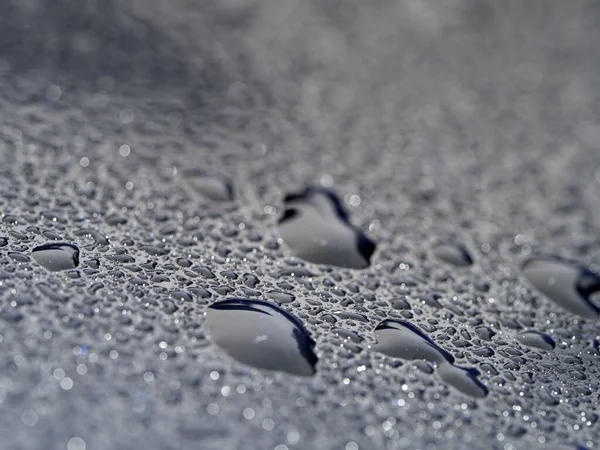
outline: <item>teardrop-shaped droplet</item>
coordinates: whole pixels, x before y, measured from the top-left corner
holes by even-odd
[[[296,297],[292,294],[276,291],[272,291],[268,293],[267,292],[266,296],[271,299],[279,303],[290,303],[294,301]]]
[[[539,332],[533,331],[526,331],[521,333],[517,336],[517,340],[523,344],[532,347],[549,351],[552,351],[555,347],[555,341],[549,336],[545,334]]]
[[[51,243],[33,248],[32,255],[35,261],[50,271],[58,271],[67,270],[75,268],[79,265],[79,249],[75,245],[64,243]]]
[[[207,310],[206,324],[210,338],[226,352],[238,361],[258,368],[290,373],[294,375],[309,376],[314,375],[317,358],[313,351],[314,342],[299,320],[281,308],[261,300],[230,299],[212,304]]]
[[[478,379],[479,372],[474,368],[468,368],[460,367],[449,363],[444,364],[440,364],[438,370],[440,377],[447,383],[463,393],[475,398],[482,398],[487,396],[489,390]]]
[[[444,381],[465,394],[478,398],[486,397],[488,389],[477,379],[478,371],[472,368],[465,368],[454,365],[454,357],[448,352],[438,346],[417,327],[406,321],[388,319],[380,323],[374,331],[378,342],[371,348],[388,356],[410,360],[425,360],[437,365],[439,375]]]
[[[188,186],[195,192],[210,200],[222,202],[231,201],[234,199],[234,190],[231,181],[225,177],[221,175],[207,172],[202,169],[183,169],[182,173]]]
[[[466,267],[473,264],[472,258],[467,250],[463,246],[452,244],[441,244],[434,247],[432,251],[435,257],[447,263],[460,267]]]
[[[370,259],[376,248],[375,244],[359,230],[351,225],[341,203],[334,193],[328,190],[320,188],[309,188],[302,192],[285,196],[285,210],[279,222],[279,232],[284,241],[295,255],[307,261],[319,264],[326,264],[357,269],[369,267]]]
[[[548,298],[567,310],[583,317],[597,320],[600,313],[600,309],[591,301],[590,296],[595,293],[600,291],[600,277],[586,269],[570,263],[550,258],[539,257],[530,259],[524,263],[522,269],[525,276],[535,287]]]
[[[439,364],[446,361],[453,363],[454,359],[452,355],[438,346],[418,328],[409,322],[397,320],[387,319],[382,322],[376,327],[375,332],[377,342],[373,347],[375,350],[390,356],[408,360],[422,359],[434,363]]]

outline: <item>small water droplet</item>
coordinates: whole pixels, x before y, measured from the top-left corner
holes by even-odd
[[[58,271],[76,268],[79,264],[79,250],[75,245],[64,243],[50,243],[34,248],[32,254],[32,255],[36,262],[45,268],[50,271]]]
[[[210,338],[232,357],[243,363],[262,369],[286,372],[294,375],[309,376],[314,375],[317,358],[313,351],[314,342],[299,320],[284,310],[265,301],[242,299],[229,299],[212,304],[207,310],[206,324]]]
[[[18,262],[23,263],[29,262],[29,258],[28,256],[18,252],[9,252],[8,255],[10,258]]]
[[[333,192],[323,188],[308,188],[301,193],[287,195],[285,199],[285,210],[279,221],[279,233],[285,242],[296,256],[310,262],[359,269],[368,267],[370,263],[370,258],[376,247],[374,243],[359,230],[352,226],[341,202]]]
[[[440,244],[433,248],[433,253],[435,257],[447,263],[461,267],[466,267],[473,264],[472,258],[467,250],[463,246],[454,244]]]
[[[424,360],[437,364],[440,377],[446,382],[465,394],[478,398],[486,397],[488,389],[475,377],[479,372],[472,368],[464,368],[454,365],[454,357],[448,352],[438,346],[418,328],[409,322],[389,319],[380,323],[374,331],[378,342],[373,346],[374,350],[389,356],[409,360]]]
[[[522,269],[525,276],[535,287],[548,298],[567,310],[583,317],[597,319],[600,312],[599,308],[591,301],[590,296],[595,293],[600,291],[600,277],[586,269],[570,263],[546,257],[531,258],[523,264]]]
[[[555,348],[555,341],[549,336],[545,334],[539,332],[533,331],[525,331],[517,336],[517,340],[523,344],[528,346],[545,350],[550,351]]]
[[[279,303],[290,303],[294,301],[295,300],[295,296],[291,294],[283,292],[275,291],[271,291],[266,294],[267,297]]]

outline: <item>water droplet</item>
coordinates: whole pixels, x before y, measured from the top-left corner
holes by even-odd
[[[299,320],[284,310],[264,301],[241,299],[229,299],[212,304],[207,310],[206,323],[211,339],[232,357],[243,363],[262,369],[286,372],[294,375],[309,376],[314,375],[317,358],[313,351],[314,342]]]
[[[486,341],[491,341],[493,336],[497,333],[488,327],[479,327],[475,329],[475,331],[481,340],[482,339]]]
[[[294,301],[295,300],[295,296],[291,294],[283,292],[275,291],[271,291],[266,294],[267,297],[279,303],[290,303]]]
[[[369,267],[370,259],[376,247],[374,243],[359,230],[351,225],[340,201],[333,192],[322,188],[308,188],[303,192],[286,196],[284,213],[279,222],[279,233],[295,255],[307,261],[320,264],[326,264],[357,269]]]
[[[118,213],[115,213],[111,214],[105,218],[107,224],[112,226],[123,225],[127,223],[127,219],[119,214]]]
[[[591,301],[590,296],[595,293],[600,291],[600,277],[586,269],[567,262],[545,257],[531,258],[524,263],[522,269],[525,276],[534,286],[548,298],[567,310],[583,317],[597,319],[600,312],[599,308]]]
[[[437,365],[440,377],[446,382],[465,394],[478,398],[486,397],[488,389],[475,377],[479,372],[472,368],[463,368],[454,365],[454,357],[448,352],[438,346],[418,328],[409,322],[389,319],[380,323],[374,331],[378,342],[371,348],[388,356],[410,360],[425,360]]]
[[[545,334],[539,332],[533,331],[525,331],[517,336],[518,340],[525,345],[532,347],[550,351],[555,348],[555,343],[553,339],[549,336]]]
[[[64,243],[50,243],[34,248],[32,254],[32,255],[36,262],[45,268],[50,271],[58,271],[76,268],[79,264],[79,250],[75,245]]]
[[[232,183],[228,179],[223,176],[206,172],[201,169],[188,169],[181,172],[189,186],[193,188],[198,193],[211,200],[218,201],[232,201],[234,198],[234,191]]]
[[[456,266],[463,267],[469,266],[473,264],[472,258],[468,252],[463,246],[452,244],[440,244],[433,248],[433,253],[435,257],[445,262]]]
[[[9,252],[8,255],[10,258],[18,262],[23,263],[29,262],[29,258],[28,256],[18,252]]]
[[[75,236],[87,236],[91,237],[94,241],[96,245],[100,246],[104,246],[109,245],[109,240],[103,235],[97,231],[93,229],[82,229],[74,231]]]

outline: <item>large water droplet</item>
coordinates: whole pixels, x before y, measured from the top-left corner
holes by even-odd
[[[64,243],[50,243],[34,248],[32,252],[32,255],[36,262],[37,262],[49,271],[56,271],[67,270],[75,268],[79,265],[79,250],[75,245]]]
[[[586,269],[567,262],[544,257],[530,259],[524,263],[522,269],[525,276],[535,287],[547,297],[565,309],[586,318],[597,320],[600,310],[591,300],[589,296],[600,291],[600,277]]]
[[[518,340],[523,344],[528,346],[545,350],[550,351],[555,348],[555,343],[553,339],[549,336],[545,334],[539,332],[533,331],[525,331],[517,336],[517,340]]]
[[[445,262],[456,266],[463,267],[469,266],[473,264],[472,258],[466,249],[461,246],[453,244],[441,244],[434,247],[432,251],[435,257]]]
[[[471,368],[464,368],[454,365],[454,357],[448,352],[438,346],[418,328],[409,322],[389,319],[380,323],[374,331],[378,342],[371,348],[388,356],[410,360],[425,360],[437,365],[439,375],[444,381],[465,394],[478,398],[486,397],[488,390],[477,378],[478,370]]]
[[[295,255],[307,261],[320,264],[325,264],[358,269],[368,267],[370,263],[370,258],[375,249],[375,244],[359,230],[351,225],[341,203],[334,193],[328,190],[320,188],[309,188],[302,192],[285,196],[285,211],[279,222],[279,233]]]
[[[231,356],[241,362],[262,369],[279,371],[302,376],[314,375],[317,358],[313,351],[314,342],[299,320],[284,310],[264,301],[241,299],[230,299],[215,303],[207,309],[206,324],[210,338]]]

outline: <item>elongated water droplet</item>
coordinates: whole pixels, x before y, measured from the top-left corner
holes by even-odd
[[[539,332],[533,331],[526,331],[517,335],[517,340],[523,344],[528,346],[545,350],[550,351],[555,348],[555,341],[549,336],[545,334]]]
[[[32,252],[32,255],[36,262],[37,262],[49,271],[58,271],[67,270],[75,268],[79,265],[79,250],[75,245],[64,243],[50,243],[34,248]]]
[[[279,233],[295,255],[307,261],[320,264],[325,264],[358,269],[368,267],[370,263],[370,258],[376,247],[374,243],[359,230],[351,225],[341,203],[334,193],[328,190],[320,188],[309,188],[302,192],[285,196],[285,210],[279,222]]]
[[[234,191],[233,186],[230,180],[218,174],[209,173],[201,169],[184,169],[182,173],[188,184],[194,191],[211,200],[216,201],[232,201],[234,198]]]
[[[600,291],[600,277],[586,269],[567,262],[545,257],[530,259],[523,264],[522,269],[525,276],[535,287],[548,298],[567,310],[585,318],[598,319],[600,309],[591,301],[590,296],[595,293]]]
[[[271,299],[279,303],[290,303],[294,301],[296,297],[292,294],[276,291],[272,291],[268,293],[267,292],[266,296]]]
[[[425,360],[437,365],[439,375],[444,381],[465,394],[478,398],[486,397],[488,389],[477,379],[478,371],[472,368],[465,368],[454,365],[454,357],[448,352],[438,346],[418,328],[409,322],[389,319],[380,323],[374,331],[378,342],[371,348],[388,356],[410,360]]]
[[[210,338],[232,357],[243,363],[262,369],[286,372],[294,375],[309,376],[314,375],[317,358],[313,351],[314,342],[299,320],[281,308],[261,300],[230,299],[215,303],[207,309],[206,324]]]
[[[440,244],[433,248],[433,254],[439,259],[447,263],[460,267],[465,267],[473,264],[472,258],[466,249],[460,245],[450,244]]]

